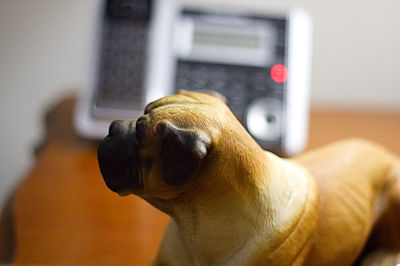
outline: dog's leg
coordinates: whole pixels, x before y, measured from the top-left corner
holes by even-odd
[[[166,230],[166,232],[163,239],[156,259],[152,265],[155,266],[166,266],[193,265],[193,261],[187,248],[185,243],[181,236],[175,221],[171,219]]]
[[[382,212],[374,227],[366,248],[361,260],[361,265],[396,265],[400,264],[400,160],[394,166],[390,174],[390,178],[392,181],[388,190],[386,200],[383,204],[382,208]]]
[[[371,238],[372,241],[381,247],[396,249],[400,252],[400,160],[392,169],[390,173],[392,180],[393,180],[388,192],[388,197],[386,205],[381,216],[378,220],[376,225],[374,228]]]
[[[362,261],[359,266],[388,266],[399,265],[400,263],[400,254],[390,250],[381,249],[377,249],[379,250],[374,251],[366,256]]]

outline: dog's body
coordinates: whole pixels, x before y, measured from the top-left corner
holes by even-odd
[[[283,159],[261,149],[240,124],[221,100],[205,94],[183,92],[176,95],[163,98],[146,107],[145,115],[136,122],[115,122],[110,129],[110,134],[99,148],[99,162],[107,185],[113,190],[122,194],[135,193],[172,217],[155,263],[159,265],[346,265],[353,263],[362,250],[375,227],[373,236],[379,247],[400,251],[400,231],[396,226],[400,221],[400,161],[381,147],[363,140],[353,140],[343,141],[289,160]],[[391,238],[382,240],[382,232],[379,228],[390,230]]]

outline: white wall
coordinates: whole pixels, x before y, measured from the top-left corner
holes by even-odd
[[[96,1],[76,0],[0,0],[0,146],[0,208],[4,200],[33,163],[33,149],[38,143],[43,132],[43,115],[46,109],[59,98],[76,90],[82,82],[88,61],[87,52],[90,32],[89,25],[86,18]]]
[[[400,110],[400,1],[396,0],[353,0],[319,1],[308,0],[303,2],[314,18],[314,60],[312,86],[312,103],[316,106],[341,106],[349,108],[355,107]]]
[[[0,174],[0,207],[6,197],[33,163],[33,148],[38,142],[43,131],[42,124],[42,116],[47,107],[56,99],[81,87],[89,62],[88,54],[91,26],[88,19],[97,5],[97,0],[0,0]],[[367,108],[400,110],[400,0],[342,0],[330,1],[308,0],[253,0],[256,5],[268,6],[272,8],[305,7],[311,14],[314,20],[314,49],[311,103],[315,106],[329,106],[351,108]]]

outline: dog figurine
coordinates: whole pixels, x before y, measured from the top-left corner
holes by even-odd
[[[115,121],[110,125],[109,134],[99,146],[98,155],[101,172],[108,187],[121,195],[136,194],[172,217],[168,226],[154,265],[349,265],[354,263],[364,249],[371,255],[364,261],[384,261],[378,257],[382,250],[388,250],[395,254],[400,251],[400,160],[382,147],[364,140],[354,139],[338,142],[291,159],[284,159],[262,149],[247,132],[222,100],[217,97],[203,93],[183,91],[175,95],[162,98],[148,105],[143,116],[136,121]]]

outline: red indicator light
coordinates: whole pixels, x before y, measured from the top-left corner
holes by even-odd
[[[270,74],[271,78],[276,82],[278,83],[282,83],[286,82],[288,77],[288,73],[287,69],[284,65],[280,64],[275,64],[271,69]]]

